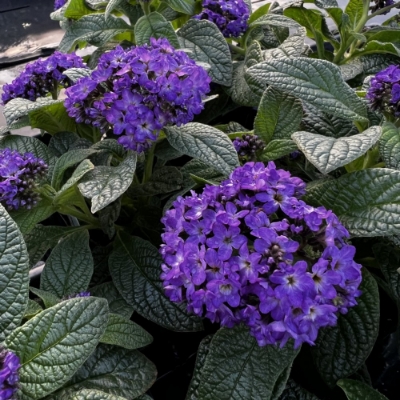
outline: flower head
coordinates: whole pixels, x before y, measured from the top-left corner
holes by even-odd
[[[199,66],[183,52],[174,49],[166,39],[152,39],[150,45],[144,45],[125,50],[120,47],[103,55],[100,59],[97,68],[90,77],[82,78],[66,91],[67,97],[65,104],[69,115],[79,123],[92,124],[104,132],[111,127],[116,135],[120,136],[118,141],[126,148],[141,152],[149,148],[156,139],[160,130],[166,125],[171,124],[181,125],[193,120],[195,114],[199,114],[203,108],[202,100],[210,89],[210,78],[205,70]]]
[[[44,177],[47,172],[48,165],[41,159],[35,157],[30,153],[22,154],[14,150],[6,149],[0,150],[0,201],[4,206],[10,210],[17,209],[21,207],[29,209],[33,207],[37,202],[40,196],[35,192],[36,186],[36,182]]]
[[[311,207],[299,199],[305,188],[304,182],[283,170],[277,169],[271,161],[266,168],[263,163],[248,162],[242,167],[236,168],[227,180],[216,186],[206,186],[201,194],[193,193],[185,198],[179,197],[161,220],[166,228],[160,250],[164,260],[161,278],[164,284],[166,295],[174,302],[186,301],[191,312],[230,327],[242,322],[248,325],[251,333],[261,345],[277,343],[284,345],[289,339],[293,339],[296,347],[305,342],[313,344],[321,327],[335,324],[339,313],[346,313],[349,307],[356,305],[356,299],[360,294],[361,266],[354,262],[355,249],[344,241],[350,235],[333,213],[323,207]]]
[[[247,23],[250,13],[247,5],[244,0],[202,0],[202,6],[203,8],[200,14],[194,16],[195,19],[203,20],[206,19],[216,24],[224,36],[225,37],[239,37],[246,31],[248,26]]]
[[[3,86],[2,101],[3,105],[15,98],[23,98],[34,101],[39,97],[42,97],[57,90],[59,85],[65,88],[71,86],[71,81],[63,72],[70,68],[86,68],[80,57],[74,54],[66,54],[58,52],[54,52],[51,56],[45,59],[42,58],[28,64],[23,71],[11,84],[7,84]]]
[[[396,117],[400,117],[400,65],[392,65],[378,73],[371,79],[369,89],[366,96],[369,101],[371,108],[374,110],[382,112],[386,112],[395,116]]]
[[[77,298],[84,297],[90,297],[91,295],[92,294],[88,291],[84,292],[81,292],[67,296],[67,299]]]
[[[371,13],[373,13],[377,11],[386,7],[394,4],[394,0],[373,0],[372,2],[371,0],[371,5],[369,9],[370,9]],[[389,10],[387,11],[382,13],[383,15],[388,13],[389,11]]]
[[[20,367],[20,360],[18,356],[12,352],[0,347],[0,400],[16,399],[15,395],[17,391],[18,387],[19,377],[18,371]]]
[[[243,134],[242,137],[238,137],[232,142],[239,156],[245,160],[249,161],[253,160],[256,153],[261,150],[265,147],[265,143],[256,135]]]
[[[64,6],[67,2],[69,0],[55,0],[54,5],[54,10],[57,10]]]

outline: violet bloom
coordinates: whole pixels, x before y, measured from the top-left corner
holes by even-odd
[[[239,37],[246,31],[248,26],[247,22],[250,14],[248,7],[244,0],[203,0],[202,3],[203,8],[200,14],[194,16],[193,18],[201,20],[208,20],[216,24],[224,36],[225,37]]]
[[[64,6],[67,2],[69,0],[55,0],[54,5],[54,10],[57,10]]]
[[[243,134],[242,137],[238,137],[232,142],[239,156],[243,159],[247,161],[251,161],[254,159],[257,152],[262,151],[265,147],[265,143],[256,135]]]
[[[79,123],[91,124],[104,132],[111,128],[114,134],[120,136],[118,140],[125,148],[141,152],[147,150],[157,138],[159,132],[164,126],[176,124],[178,126],[189,122],[203,110],[203,100],[210,89],[211,79],[205,70],[182,51],[175,50],[165,38],[156,39],[151,38],[150,43],[125,50],[119,46],[101,56],[96,69],[92,72],[90,77],[82,78],[66,91],[67,97],[65,105],[69,115]]]
[[[19,375],[18,371],[20,367],[20,360],[18,356],[12,352],[2,348],[0,350],[0,400],[4,400],[13,399],[18,389]]]
[[[37,182],[46,175],[48,166],[43,160],[35,157],[30,153],[21,154],[15,150],[3,149],[0,152],[0,202],[9,210],[15,210],[21,208],[31,209],[39,201],[39,194],[35,191],[37,187]]]
[[[65,88],[70,87],[72,82],[63,72],[68,69],[73,68],[86,68],[81,58],[73,53],[66,54],[56,51],[49,57],[45,59],[41,58],[27,65],[20,75],[9,84],[3,85],[2,104],[4,105],[14,98],[24,98],[33,101],[40,97],[43,97],[49,94],[57,91],[59,86]]]
[[[215,186],[206,186],[200,194],[193,192],[188,197],[178,197],[162,219],[165,229],[160,253],[164,261],[161,274],[166,296],[173,302],[187,302],[188,311],[227,327],[242,323],[247,325],[260,346],[279,343],[282,347],[290,338],[296,347],[304,343],[314,344],[320,328],[336,324],[337,313],[344,313],[357,304],[356,298],[360,296],[361,266],[354,262],[354,248],[346,243],[348,232],[332,212],[322,207],[314,208],[298,198],[304,193],[305,184],[299,178],[293,177],[286,171],[277,169],[274,163],[265,164],[249,162],[233,171],[228,179]]]

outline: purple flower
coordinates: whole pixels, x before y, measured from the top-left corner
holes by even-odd
[[[31,209],[35,205],[39,199],[39,195],[36,191],[36,187],[37,181],[41,179],[46,175],[48,167],[44,161],[35,157],[30,153],[21,154],[15,150],[3,149],[0,152],[0,202],[9,210],[21,208]]]
[[[84,297],[90,297],[91,295],[92,294],[88,291],[83,291],[85,292],[81,292],[74,294],[68,296],[67,299],[77,298]]]
[[[265,143],[256,135],[243,134],[242,137],[238,137],[232,142],[237,152],[240,157],[247,161],[254,159],[257,152],[263,150],[265,147]]]
[[[377,73],[371,80],[369,89],[366,96],[372,109],[376,111],[383,112],[394,115],[396,118],[400,117],[400,65],[392,65]],[[390,0],[390,5],[394,3]]]
[[[246,31],[248,26],[247,22],[249,18],[249,9],[244,0],[232,0],[228,1],[224,0],[203,0],[202,3],[203,8],[200,14],[194,16],[193,18],[201,20],[208,20],[216,24],[224,36],[225,37],[239,37]]]
[[[291,177],[287,171],[277,169],[274,163],[265,164],[249,162],[233,171],[228,179],[215,186],[206,186],[200,194],[193,192],[187,197],[179,197],[161,220],[166,228],[162,238],[164,243],[160,249],[164,262],[161,275],[166,295],[174,302],[186,301],[188,310],[199,316],[203,316],[226,327],[231,327],[242,322],[249,326],[250,332],[257,340],[260,346],[278,343],[283,346],[289,339],[293,339],[296,347],[303,343],[314,344],[319,328],[336,324],[337,313],[346,313],[348,308],[357,304],[356,299],[361,293],[358,289],[361,281],[361,266],[354,262],[355,248],[345,243],[348,232],[332,212],[322,207],[313,208],[298,198],[304,193],[304,183],[299,178]]]
[[[111,127],[114,134],[121,136],[117,140],[126,148],[141,152],[147,150],[157,138],[159,132],[164,126],[175,124],[179,126],[190,121],[203,110],[203,100],[210,89],[211,79],[205,70],[191,59],[183,51],[175,50],[166,39],[150,39],[150,45],[137,46],[127,50],[119,47],[101,56],[97,67],[89,77],[82,78],[66,91],[67,97],[65,104],[68,114],[79,123],[91,124],[105,133]]]
[[[394,4],[394,0],[375,0],[371,1],[371,5],[372,4],[369,9],[373,13],[383,8],[391,5]],[[382,13],[383,15],[388,13],[390,11],[387,11]]]
[[[20,367],[20,360],[18,356],[12,352],[2,348],[0,350],[0,400],[5,400],[13,398],[16,393],[18,389],[19,375],[18,371]]]
[[[23,98],[34,101],[39,97],[43,97],[50,93],[57,92],[59,86],[66,88],[71,86],[72,82],[63,72],[70,68],[86,68],[82,61],[81,57],[74,54],[65,54],[56,51],[51,56],[46,59],[42,58],[28,64],[20,75],[9,84],[3,85],[2,104],[4,105],[14,98]]]
[[[55,0],[54,5],[54,10],[57,10],[64,6],[67,2],[69,0]]]

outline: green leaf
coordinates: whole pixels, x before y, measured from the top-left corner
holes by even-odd
[[[255,40],[247,49],[245,59],[243,62],[237,62],[233,64],[232,85],[228,90],[228,93],[232,98],[235,103],[246,106],[258,106],[260,100],[260,96],[252,91],[245,78],[246,71],[252,66],[260,62],[263,58],[260,44]]]
[[[121,5],[119,4],[126,3],[126,0],[110,0],[107,4],[105,12],[105,16],[106,20],[107,20],[113,11]]]
[[[298,385],[295,381],[289,379],[287,383],[286,387],[282,394],[279,398],[279,400],[319,400],[317,397]]]
[[[379,143],[379,150],[382,158],[387,168],[400,169],[400,129],[393,124],[389,122],[385,122],[382,128],[382,136]]]
[[[399,63],[400,59],[398,56],[393,55],[385,53],[379,54],[371,54],[359,57],[359,60],[362,62],[365,75],[374,75],[384,69],[391,65]]]
[[[69,295],[87,290],[93,271],[93,260],[89,245],[89,235],[87,230],[73,233],[69,235],[58,244],[53,250],[46,263],[41,276],[40,289],[51,292],[60,298]]]
[[[120,233],[115,241],[114,250],[110,256],[109,261],[109,268],[115,285],[125,300],[142,316],[166,328],[178,331],[197,331],[202,329],[202,324],[199,318],[190,314],[186,310],[186,305],[172,302],[165,296],[163,287],[160,277],[162,259],[158,252],[158,249],[148,242],[137,237],[130,236],[124,233]]]
[[[131,25],[134,26],[140,17],[144,15],[142,8],[139,4],[133,5],[127,2],[125,3],[120,3],[118,7],[118,11],[119,11],[126,15],[129,19]]]
[[[366,106],[358,97],[355,93],[344,81],[341,75],[340,70],[336,65],[324,60],[304,58],[287,58],[289,59],[267,60],[252,67],[247,70],[248,83],[250,87],[265,88],[267,83],[279,89],[287,92],[315,106],[323,111],[353,120],[366,120]]]
[[[48,147],[49,151],[56,156],[59,157],[68,151],[73,149],[74,145],[81,139],[76,133],[72,132],[59,132],[51,137]]]
[[[116,167],[99,166],[85,175],[78,187],[83,196],[92,199],[92,203],[91,212],[94,213],[101,210],[121,196],[128,188],[132,182],[136,167],[137,154],[131,151],[126,158]]]
[[[260,156],[260,160],[265,162],[268,161],[272,161],[278,159],[295,151],[299,149],[296,144],[293,140],[289,139],[276,139],[269,142],[265,148]]]
[[[89,149],[79,149],[75,150],[71,150],[64,154],[59,158],[57,160],[53,171],[51,184],[55,190],[60,190],[61,186],[63,180],[64,172],[69,168],[79,163],[86,158],[95,152],[95,150]]]
[[[168,39],[172,46],[176,48],[180,47],[179,43],[178,38],[172,25],[171,22],[167,21],[162,15],[157,12],[153,12],[147,15],[143,15],[137,22],[134,29],[135,34],[136,44],[139,45],[145,44],[150,42],[150,37],[157,38],[164,38]]]
[[[44,160],[47,164],[50,162],[51,156],[45,144],[36,138],[32,137],[16,135],[8,135],[0,138],[0,148],[4,149],[8,148],[12,150],[16,150],[22,154],[29,152],[35,156]]]
[[[149,345],[153,340],[152,336],[139,325],[117,314],[109,314],[108,324],[106,330],[100,340],[100,342],[118,346],[132,350]]]
[[[79,42],[87,42],[95,46],[99,47],[105,44],[118,34],[131,31],[134,29],[122,19],[110,16],[107,20],[103,14],[92,14],[84,16],[77,21],[70,25],[69,25],[63,38],[59,46],[59,50],[62,52],[68,52]]]
[[[30,291],[35,294],[42,300],[45,307],[45,308],[49,308],[52,307],[60,302],[60,299],[52,293],[32,287],[30,287]]]
[[[304,112],[304,116],[302,123],[303,130],[325,136],[336,138],[346,136],[350,136],[358,133],[358,130],[352,122],[347,119],[339,117],[335,115],[325,113],[311,105],[303,103]]]
[[[343,390],[346,394],[348,400],[388,400],[388,398],[371,387],[366,384],[362,382],[350,379],[341,379],[337,383]]]
[[[53,134],[64,131],[76,131],[76,121],[69,116],[65,108],[63,103],[55,103],[40,108],[29,113],[29,117],[30,123],[32,128],[36,128],[41,129],[51,134]]]
[[[297,131],[301,122],[303,113],[301,101],[287,93],[283,92],[272,87],[268,87],[264,93],[261,99],[255,120],[254,121],[254,133],[263,139],[267,143],[274,139],[289,139],[292,133]]]
[[[90,389],[82,389],[78,391],[66,396],[59,399],[60,400],[126,400],[126,398],[121,397],[106,393],[102,391]]]
[[[288,17],[281,15],[273,13],[269,13],[269,14],[263,16],[259,18],[250,24],[250,27],[257,26],[257,25],[278,27],[293,28],[298,30],[302,28],[302,27],[299,23]]]
[[[165,0],[168,5],[174,10],[184,14],[191,15],[195,14],[195,1],[193,0]]]
[[[339,6],[336,0],[315,0],[314,3],[317,7],[325,9],[334,8],[338,8]]]
[[[178,32],[179,39],[182,48],[186,48],[192,51],[188,55],[197,61],[208,63],[210,66],[209,74],[214,82],[226,86],[230,86],[232,81],[232,64],[230,51],[226,41],[216,25],[209,21],[203,20],[190,19]]]
[[[248,22],[250,24],[255,21],[259,18],[265,15],[267,15],[269,10],[271,6],[271,3],[267,3],[258,8],[258,9],[251,14],[249,19]]]
[[[282,349],[276,346],[259,347],[254,337],[250,336],[248,328],[241,326],[233,328],[222,328],[213,337],[204,366],[201,371],[201,380],[198,390],[198,398],[202,400],[213,400],[250,399],[258,400],[271,398],[275,384],[282,372],[291,365],[299,350],[294,350],[292,342]]]
[[[83,228],[79,227],[50,226],[45,226],[38,224],[33,229],[33,230],[24,236],[25,242],[28,250],[30,266],[34,266],[38,261],[41,261],[46,252],[57,244],[60,239],[72,232]]]
[[[346,81],[350,80],[354,78],[360,74],[364,72],[363,65],[359,59],[356,59],[346,64],[340,65],[340,68],[343,79]]]
[[[382,53],[385,54],[392,54],[400,57],[400,48],[394,44],[389,42],[381,42],[376,40],[372,40],[368,42],[363,48],[354,51],[351,59],[362,56],[367,55],[373,55]]]
[[[29,399],[40,399],[62,386],[75,372],[94,350],[107,325],[108,309],[106,300],[88,297],[68,300],[41,312],[23,325],[12,332],[7,338],[5,343],[7,348],[14,352],[20,357],[21,367],[19,371],[20,383],[20,395],[22,400]]]
[[[118,291],[113,282],[106,282],[106,283],[93,287],[89,290],[92,296],[104,298],[108,301],[110,313],[118,314],[129,320],[133,312],[133,308],[125,301]]]
[[[29,278],[28,274],[29,270],[29,262],[27,250],[22,236],[16,224],[10,217],[2,205],[0,205],[0,272],[1,276],[0,287],[0,341],[3,341],[10,332],[19,325],[23,317],[27,307],[29,290]]]
[[[230,139],[223,133],[217,129],[210,126],[197,123],[189,123],[181,127],[171,126],[164,129],[167,138],[171,145],[177,150],[185,154],[204,162],[219,171],[225,174],[229,174],[233,169],[239,165],[237,153]]]
[[[65,75],[73,82],[71,83],[76,83],[76,81],[83,77],[88,77],[90,76],[92,71],[88,68],[70,68],[66,70],[62,73]]]
[[[347,377],[356,372],[362,366],[369,355],[373,347],[377,337],[379,328],[379,296],[377,283],[369,272],[363,267],[363,278],[360,288],[362,294],[357,300],[358,305],[349,309],[348,313],[339,315],[336,327],[328,327],[320,330],[318,337],[316,341],[316,346],[311,348],[313,358],[319,373],[327,384],[331,387],[335,386],[337,380]]]
[[[61,103],[61,100],[56,101],[48,97],[44,97],[42,98],[38,98],[35,102],[22,98],[16,98],[9,101],[5,106],[3,112],[7,125],[10,126],[17,122],[18,120],[27,115],[31,112],[51,104]]]
[[[26,310],[25,310],[23,318],[25,319],[29,319],[41,312],[43,309],[36,301],[29,299],[28,298],[28,302]]]
[[[121,199],[119,198],[113,202],[103,209],[99,211],[98,218],[102,228],[103,232],[107,234],[110,240],[115,234],[115,223],[120,216],[121,208]]]
[[[364,7],[363,6],[363,0],[350,0],[346,7],[344,12],[349,16],[349,17],[351,28],[355,28],[362,17]]]
[[[36,224],[45,220],[49,217],[55,212],[56,212],[56,208],[52,205],[52,201],[46,198],[44,198],[37,203],[33,208],[29,210],[24,208],[21,208],[15,211],[10,212],[10,215],[17,224],[21,232],[25,235],[29,233],[36,225]]]
[[[281,44],[277,48],[273,48],[263,51],[263,59],[265,60],[287,58],[291,58],[302,57],[307,56],[310,47],[305,44],[305,36],[302,34],[296,34],[288,38]]]
[[[138,351],[134,350],[128,350],[115,346],[100,344],[94,352],[66,385],[63,391],[68,391],[82,388],[90,390],[98,390],[110,394],[128,399],[132,399],[136,398],[147,391],[155,381],[157,373],[154,364]]]
[[[79,19],[85,15],[95,12],[91,8],[87,7],[84,0],[70,0],[67,5],[66,9],[64,13],[64,18],[74,19],[78,20]]]
[[[323,205],[335,213],[350,231],[352,235],[372,237],[377,236],[386,236],[391,234],[400,233],[400,226],[398,222],[400,217],[400,171],[383,168],[377,169],[368,169],[347,174],[338,179],[326,181],[309,188],[305,197],[305,201],[316,205]]]
[[[326,174],[338,168],[348,164],[362,155],[377,142],[382,132],[382,128],[378,126],[374,126],[361,133],[348,137],[336,139],[308,132],[302,131],[294,133],[291,137],[310,162],[321,172]]]

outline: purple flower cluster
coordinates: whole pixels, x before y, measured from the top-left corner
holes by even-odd
[[[238,137],[232,142],[239,156],[247,160],[253,160],[257,152],[265,148],[265,143],[256,135],[243,134],[242,137]]]
[[[386,7],[394,4],[394,0],[375,0],[371,1],[370,11],[373,13],[377,11]],[[383,14],[384,15],[391,11],[389,10],[381,14]]]
[[[20,360],[18,356],[12,352],[5,350],[3,347],[0,351],[0,400],[5,400],[12,399],[18,388],[19,376],[18,371],[20,367]]]
[[[200,14],[194,16],[193,18],[201,20],[208,20],[216,24],[222,33],[224,37],[239,37],[247,30],[248,26],[247,22],[250,14],[248,7],[244,0],[203,0],[202,3],[203,8]]]
[[[69,0],[55,0],[54,6],[54,10],[57,10],[64,6],[67,2]]]
[[[11,83],[3,86],[2,101],[3,105],[15,98],[23,98],[34,101],[39,97],[45,96],[49,93],[54,93],[60,85],[65,88],[71,86],[71,81],[63,72],[70,68],[85,68],[81,58],[74,54],[65,54],[56,52],[46,59],[40,59],[28,64],[21,74]]]
[[[103,55],[100,59],[96,70],[88,77],[82,78],[66,91],[68,97],[65,104],[69,114],[79,123],[92,124],[104,132],[111,126],[115,135],[121,135],[118,142],[126,148],[141,152],[149,148],[156,139],[160,130],[167,124],[181,125],[193,120],[195,114],[199,114],[203,108],[203,99],[210,89],[210,78],[205,70],[188,57],[186,53],[174,49],[166,39],[152,39],[150,45],[144,45],[125,50],[120,47]]]
[[[82,292],[70,295],[65,298],[68,299],[84,297],[90,297],[91,295],[92,294],[88,291],[84,292]]]
[[[386,112],[393,115],[397,118],[400,117],[400,65],[392,65],[378,73],[371,79],[369,89],[366,96],[369,101],[371,108],[374,110],[382,112]]]
[[[21,154],[15,150],[5,149],[0,149],[0,202],[9,210],[17,209],[23,207],[27,209],[31,209],[35,205],[39,199],[39,195],[35,192],[36,186],[36,181],[41,179],[46,175],[48,167],[46,163],[41,159],[36,157],[30,153]]]
[[[271,161],[266,168],[263,163],[248,162],[242,167],[235,169],[229,177],[218,186],[206,186],[201,194],[192,193],[186,198],[179,197],[161,220],[166,227],[162,237],[164,243],[160,249],[164,262],[161,276],[167,296],[174,302],[188,301],[188,310],[199,316],[203,316],[228,327],[244,322],[260,345],[279,343],[283,346],[290,338],[294,339],[296,348],[304,342],[314,344],[319,328],[336,324],[338,312],[345,313],[357,303],[356,299],[360,294],[358,288],[361,282],[361,265],[354,262],[355,248],[344,241],[349,235],[334,213],[322,207],[314,208],[298,198],[304,193],[305,185],[301,179],[292,176],[286,171],[277,169]]]

